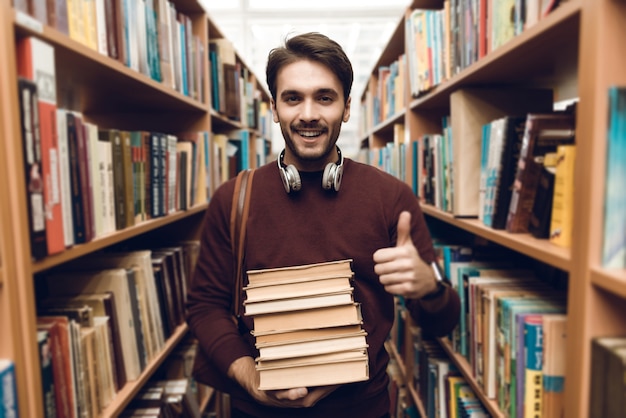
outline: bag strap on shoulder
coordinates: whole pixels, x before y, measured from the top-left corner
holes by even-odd
[[[240,316],[241,295],[243,284],[243,267],[246,230],[246,224],[249,212],[250,200],[250,195],[254,170],[248,169],[239,172],[236,179],[231,211],[230,226],[231,245],[233,256],[235,280],[233,291],[232,309],[233,313],[236,317]]]

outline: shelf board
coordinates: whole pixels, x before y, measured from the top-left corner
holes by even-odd
[[[206,210],[207,204],[199,204],[185,211],[181,211],[167,216],[148,220],[136,225],[117,231],[105,236],[99,237],[87,243],[74,246],[61,253],[47,257],[39,261],[33,262],[33,273],[39,273],[62,264],[69,261],[105,248],[115,244],[178,221],[202,212]]]
[[[560,4],[555,10],[536,24],[452,77],[421,96],[412,100],[410,104],[410,109],[449,109],[449,98],[450,94],[461,87],[468,86],[522,83],[534,78],[543,79],[552,77],[559,64],[560,56],[554,52],[578,44],[580,15],[582,4],[582,0],[570,0]]]
[[[598,267],[591,268],[591,281],[594,285],[612,293],[626,300],[626,269],[621,269],[611,270]]]
[[[186,113],[202,114],[206,112],[205,104],[182,94],[170,87],[126,66],[121,62],[79,43],[63,33],[46,25],[42,25],[32,18],[15,10],[13,19],[18,37],[34,35],[54,46],[55,52],[55,60],[64,64],[63,78],[58,80],[62,94],[59,98],[59,105],[73,109],[79,109],[84,113],[134,113],[138,108],[144,111]]]
[[[126,383],[124,387],[119,390],[113,401],[102,413],[102,417],[112,417],[120,415],[121,413],[134,397],[148,381],[157,369],[187,333],[188,329],[187,325],[184,323],[179,325],[172,335],[166,342],[163,350],[154,358],[150,362],[146,367],[137,380]]]
[[[538,239],[527,233],[523,234],[517,234],[509,233],[503,230],[496,230],[486,226],[478,219],[457,218],[430,205],[422,204],[422,211],[426,214],[491,241],[526,255],[567,272],[569,272],[571,265],[571,258],[569,249],[557,246],[544,239]]]
[[[503,418],[504,414],[500,411],[496,401],[486,397],[482,388],[473,377],[470,365],[466,359],[457,353],[451,348],[451,344],[447,338],[440,338],[439,340],[440,344],[457,367],[477,396],[493,418]]]

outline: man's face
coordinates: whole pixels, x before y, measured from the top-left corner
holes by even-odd
[[[319,63],[307,60],[301,60],[283,67],[277,74],[276,87],[276,101],[272,101],[273,121],[279,124],[286,143],[285,164],[294,164],[296,168],[309,171],[323,169],[326,163],[336,161],[335,145],[339,136],[342,122],[348,122],[350,99],[344,104],[343,88],[339,79],[330,69]]]

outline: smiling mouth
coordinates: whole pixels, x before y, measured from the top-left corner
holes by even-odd
[[[306,138],[314,138],[319,136],[323,134],[324,132],[323,130],[309,131],[303,131],[297,130],[296,133],[300,136]]]

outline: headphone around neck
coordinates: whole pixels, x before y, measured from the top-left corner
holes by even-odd
[[[301,178],[297,169],[293,164],[285,165],[284,160],[285,151],[283,148],[277,161],[280,175],[286,192],[289,193],[292,191],[299,191],[302,186]],[[324,170],[322,178],[322,187],[326,190],[330,190],[339,191],[343,174],[343,156],[338,146],[337,149],[339,159],[337,163],[328,163]]]

